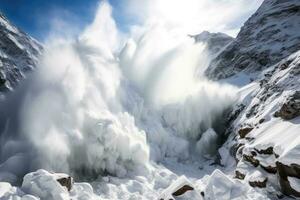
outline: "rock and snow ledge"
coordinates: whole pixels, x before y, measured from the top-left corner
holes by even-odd
[[[11,199],[18,200],[69,200],[75,198],[79,200],[88,200],[93,199],[94,194],[93,189],[91,185],[87,183],[78,183],[74,184],[72,177],[66,174],[60,173],[52,173],[42,169],[29,173],[24,176],[22,185],[20,188],[12,186],[10,183],[0,182],[0,200],[7,200]]]

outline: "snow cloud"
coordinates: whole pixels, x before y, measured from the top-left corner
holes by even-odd
[[[136,0],[121,0],[123,6],[121,8],[123,13],[125,13],[128,20],[140,25],[149,24],[163,23],[165,26],[175,28],[189,34],[194,34],[206,30],[214,32],[223,32],[235,36],[242,25],[261,4],[264,0],[256,0],[252,1],[246,0],[142,0],[144,1]]]
[[[38,68],[29,81],[28,87],[22,98],[20,134],[22,139],[26,138],[31,147],[30,156],[32,167],[72,173],[76,176],[96,175],[104,173],[125,176],[132,172],[145,172],[151,160],[158,161],[168,157],[187,159],[191,153],[208,152],[201,146],[210,146],[204,143],[215,143],[218,134],[211,130],[214,123],[235,100],[236,96],[234,87],[209,81],[203,76],[195,76],[199,68],[205,68],[210,59],[203,43],[195,44],[192,38],[187,37],[186,33],[193,27],[212,30],[230,30],[229,24],[233,18],[243,15],[246,1],[198,1],[191,0],[179,1],[143,1],[129,0],[127,12],[138,17],[140,24],[131,26],[131,33],[125,34],[120,32],[112,15],[112,8],[105,0],[100,4],[93,23],[80,33],[78,37],[63,39],[53,36],[45,45],[45,51]],[[250,3],[249,9],[258,4]],[[202,135],[207,130],[206,134]]]

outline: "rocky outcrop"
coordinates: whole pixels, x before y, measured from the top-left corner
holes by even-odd
[[[201,42],[205,43],[207,46],[208,51],[214,56],[215,56],[221,51],[230,43],[235,39],[226,34],[222,33],[211,33],[207,31],[203,31],[203,32],[197,35],[193,35],[190,37],[194,38],[196,43]]]
[[[296,91],[293,95],[290,96],[282,106],[279,111],[275,112],[274,116],[276,117],[280,117],[285,120],[290,120],[295,118],[299,116],[300,116],[300,91]]]
[[[56,180],[63,186],[67,188],[69,192],[72,188],[73,184],[73,178],[70,176],[66,174],[65,174],[58,176]]]
[[[278,172],[278,177],[281,189],[284,194],[293,196],[300,197],[300,191],[296,191],[296,189],[294,188],[292,188],[291,184],[288,179],[288,177],[294,177],[298,179],[300,179],[300,165],[296,164],[294,164],[286,165],[278,161],[277,160],[276,165]]]
[[[299,105],[300,94],[299,90],[300,84],[299,70],[300,66],[300,51],[284,59],[263,72],[259,80],[256,81],[254,89],[241,103],[245,105],[243,110],[236,116],[235,111],[231,112],[235,120],[231,123],[230,130],[239,130],[232,133],[233,142],[230,148],[237,151],[232,151],[238,163],[235,174],[235,178],[247,180],[253,171],[258,171],[262,174],[261,179],[254,179],[248,183],[254,187],[269,187],[268,184],[275,188],[280,188],[283,194],[299,197],[299,188],[294,185],[299,181],[300,183],[300,171],[298,157],[300,153],[299,148],[300,143],[299,132],[299,121],[296,119],[299,115]],[[249,132],[251,132],[251,140],[247,140]],[[266,177],[270,178],[270,183],[264,179],[262,177]],[[279,117],[285,120],[280,120],[274,117]]]
[[[171,194],[174,196],[178,196],[182,195],[186,192],[192,190],[194,190],[194,188],[189,185],[184,185],[178,189],[174,192]]]
[[[0,92],[12,89],[25,77],[25,73],[35,68],[42,50],[42,45],[38,42],[32,38],[10,23],[4,15],[0,13]]]
[[[245,138],[247,134],[251,132],[253,129],[253,127],[245,127],[240,129],[239,129],[238,133],[241,138]]]
[[[265,188],[267,184],[267,180],[269,179],[265,178],[261,181],[249,181],[249,185],[253,187]]]
[[[213,79],[221,79],[229,77],[242,71],[248,73],[260,71],[276,63],[300,49],[300,34],[299,30],[300,22],[300,1],[296,0],[265,0],[255,14],[251,16],[241,29],[236,39],[225,48],[211,63],[206,72],[209,77]]]

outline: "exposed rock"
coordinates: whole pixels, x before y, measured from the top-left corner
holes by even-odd
[[[265,188],[267,183],[268,179],[266,176],[262,181],[258,180],[254,181],[249,181],[249,185],[253,187]]]
[[[259,124],[261,124],[266,120],[263,118],[259,120]]]
[[[265,0],[257,11],[247,21],[241,29],[236,39],[232,42],[214,59],[212,61],[207,69],[206,74],[213,79],[223,79],[234,75],[242,71],[247,73],[251,73],[256,71],[260,71],[267,68],[300,49],[300,33],[298,29],[300,22],[300,0]],[[285,64],[283,68],[287,67]]]
[[[251,132],[253,129],[253,127],[246,127],[239,129],[238,134],[239,134],[241,138],[245,138],[247,134]]]
[[[3,92],[13,88],[25,77],[25,73],[35,68],[42,50],[42,45],[10,23],[8,19],[4,15],[0,13],[0,76],[0,92]]]
[[[300,165],[294,164],[289,165],[289,166],[278,161],[277,160],[276,165],[278,172],[278,176],[281,189],[284,194],[288,195],[292,195],[298,197],[300,197],[300,192],[297,191],[293,188],[292,188],[290,183],[289,182],[288,177],[294,177],[300,179]]]
[[[243,154],[243,159],[248,162],[252,164],[254,167],[258,167],[259,165],[259,160],[258,160],[252,155]]]
[[[68,189],[69,192],[72,188],[73,184],[73,178],[67,175],[66,175],[62,177],[59,177],[56,179],[60,184]]]
[[[174,192],[171,194],[174,196],[179,196],[183,194],[188,191],[193,190],[194,190],[194,188],[188,185],[183,185],[182,187],[178,189]]]
[[[277,168],[269,165],[267,166],[265,166],[260,163],[260,166],[267,172],[272,174],[276,174],[277,172]]]
[[[279,111],[275,112],[274,116],[277,117],[281,117],[282,119],[289,120],[293,119],[299,116],[300,116],[300,91],[296,91],[292,96],[288,98],[286,102],[283,104]]]
[[[235,178],[239,179],[244,180],[245,176],[246,175],[240,172],[241,171],[236,170],[235,173]]]
[[[254,148],[257,153],[261,154],[272,155],[274,153],[273,148],[272,146],[269,147],[265,149],[261,149],[259,150],[255,148]]]

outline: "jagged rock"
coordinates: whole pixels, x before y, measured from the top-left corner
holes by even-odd
[[[25,33],[20,30],[11,23],[9,21],[4,15],[0,13],[0,47],[1,51],[0,56],[0,92],[3,92],[13,88],[25,77],[26,72],[30,71],[36,67],[38,62],[38,58],[41,54],[43,48],[41,44],[31,37]]]
[[[293,119],[299,116],[300,116],[300,91],[296,91],[292,96],[288,98],[286,102],[284,103],[279,111],[275,112],[274,116],[277,117],[281,117],[282,119],[289,120]]]
[[[265,188],[267,183],[268,179],[266,176],[262,181],[258,180],[254,181],[249,181],[249,185],[253,187]]]
[[[261,124],[266,120],[263,118],[259,120],[259,124]]]
[[[72,188],[73,184],[73,178],[71,176],[65,175],[63,176],[61,176],[56,179],[60,184],[68,189],[69,192]]]
[[[262,154],[272,155],[274,153],[273,148],[272,146],[269,147],[265,149],[261,149],[259,150],[255,148],[254,148],[257,153]]]
[[[178,189],[174,192],[171,194],[174,196],[179,196],[183,194],[188,191],[193,190],[194,190],[194,188],[188,185],[184,185]]]
[[[243,159],[248,162],[252,164],[254,167],[258,167],[259,165],[259,159],[258,161],[255,157],[254,159],[254,155],[251,155],[243,154]]]
[[[289,165],[289,166],[278,161],[277,160],[276,165],[278,172],[278,176],[281,189],[284,194],[288,195],[292,195],[298,197],[300,197],[300,192],[297,191],[293,188],[292,188],[290,183],[289,182],[288,177],[294,177],[300,179],[300,165],[294,164]]]
[[[241,138],[245,138],[248,133],[250,133],[253,129],[253,127],[247,127],[239,129],[238,134],[239,134]]]
[[[241,171],[236,170],[235,173],[235,178],[239,179],[244,180],[245,176],[246,175],[240,172]]]
[[[261,168],[262,168],[267,172],[272,174],[276,174],[277,172],[277,168],[269,165],[267,166],[263,166],[265,165],[260,164]]]
[[[300,49],[300,33],[298,29],[299,28],[300,14],[300,0],[294,0],[284,1],[282,0],[265,0],[257,11],[247,21],[242,28],[235,40],[232,42],[212,61],[207,69],[206,74],[213,79],[223,79],[234,75],[242,71],[247,73],[251,73],[256,71],[260,71],[276,63]]]

